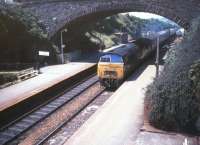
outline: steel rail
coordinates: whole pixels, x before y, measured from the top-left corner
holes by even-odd
[[[13,141],[28,130],[32,127],[46,118],[52,114],[57,110],[69,102],[77,96],[81,94],[81,93],[89,88],[94,84],[98,82],[98,79],[96,75],[94,76],[93,74],[93,76],[86,80],[80,82],[72,88],[63,94],[59,94],[60,96],[44,105],[38,108],[30,113],[25,115],[24,117],[8,126],[2,130],[0,130],[0,145],[4,145],[9,143]]]

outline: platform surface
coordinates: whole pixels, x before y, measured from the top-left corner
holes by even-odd
[[[136,140],[135,139],[134,143],[128,145],[200,145],[200,143],[198,137],[196,137],[188,136],[176,133],[175,134],[161,133],[147,132],[143,132],[143,131],[139,133]]]
[[[142,68],[135,74],[126,81],[103,105],[94,115],[86,121],[80,129],[76,131],[74,135],[68,140],[66,141],[64,145],[200,145],[200,141],[198,137],[193,137],[184,135],[177,133],[165,133],[155,132],[141,131],[144,123],[144,105],[145,89],[153,80],[156,74],[156,69],[154,65],[149,65]],[[162,67],[159,68],[162,70]]]
[[[3,89],[0,89],[0,111],[2,111],[7,108],[32,96],[56,84],[82,71],[95,65],[95,63],[70,63],[62,65],[57,65],[45,67],[41,69],[42,74],[39,75],[35,77],[22,82],[8,87]]]
[[[138,73],[138,75],[134,75],[124,83],[94,115],[65,143],[65,145],[131,145],[136,138],[138,133],[139,133],[143,123],[143,106],[144,94],[145,90],[144,89],[148,84],[152,82],[153,78],[155,75],[155,66],[150,65],[144,69],[141,69]]]

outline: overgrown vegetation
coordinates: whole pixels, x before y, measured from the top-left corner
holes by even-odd
[[[114,45],[121,43],[120,37],[120,33],[123,32],[124,32],[128,33],[129,39],[135,39],[139,37],[140,37],[141,31],[146,30],[144,31],[151,30],[151,26],[156,25],[158,29],[157,30],[157,31],[171,27],[172,25],[163,22],[155,19],[141,19],[134,16],[132,16],[127,13],[128,14],[120,14],[111,16],[104,19],[100,21],[88,28],[87,33],[86,31],[85,35],[91,42],[96,44],[100,46],[98,47],[103,47],[101,46],[102,44],[104,48],[108,48]]]
[[[200,17],[194,21],[190,31],[187,35],[182,44],[178,45],[177,47],[172,49],[169,53],[169,57],[164,67],[164,70],[159,77],[155,79],[153,83],[148,87],[146,94],[146,102],[148,102],[149,115],[149,119],[152,124],[157,127],[162,129],[169,130],[177,130],[182,131],[193,132],[200,131],[198,120],[200,121],[200,96],[199,92],[200,70],[200,66],[199,61],[197,61],[200,57],[200,36],[199,38],[200,30]]]
[[[34,16],[27,12],[23,11],[20,7],[3,4],[1,4],[0,7],[0,47],[2,51],[0,58],[1,63],[26,62],[32,62],[34,59],[34,47],[39,47],[36,45],[46,42],[48,45],[47,39],[47,35],[45,31],[42,26]]]
[[[47,35],[43,26],[39,22],[37,18],[28,12],[27,12],[23,10],[18,6],[8,5],[2,4],[0,8],[0,27],[4,32],[9,33],[8,29],[9,30],[10,30],[9,28],[10,24],[15,23],[16,23],[19,25],[21,25],[20,29],[25,29],[25,31],[29,33],[31,36],[42,39],[46,39],[47,37]],[[16,28],[18,28],[17,26]]]
[[[191,67],[190,71],[189,72],[189,78],[192,82],[192,84],[193,90],[196,96],[200,96],[200,59],[198,59]]]
[[[2,85],[6,83],[16,81],[17,79],[17,73],[13,72],[0,72],[0,85]]]

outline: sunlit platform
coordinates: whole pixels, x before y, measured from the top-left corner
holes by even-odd
[[[135,140],[143,124],[143,111],[144,105],[143,107],[144,94],[145,90],[143,89],[149,84],[150,84],[155,76],[156,72],[155,66],[151,65],[142,68],[125,82],[103,106],[83,125],[64,145],[128,145]]]
[[[56,85],[56,84],[73,76],[79,73],[96,65],[95,63],[80,63],[76,62],[78,63],[70,63],[62,65],[57,65],[45,67],[41,69],[42,74],[39,75],[35,77],[22,82],[8,87],[3,89],[0,89],[0,111],[2,111],[18,103],[27,99],[32,96],[45,90],[52,86]]]
[[[144,129],[144,122],[145,118],[144,113],[144,105],[145,89],[153,80],[156,75],[156,67],[152,65],[146,65],[141,68],[124,83],[113,95],[84,125],[67,141],[66,141],[65,145],[195,145],[199,144],[197,137],[190,137],[176,133],[170,133],[162,131],[160,132],[152,132]],[[160,72],[163,68],[161,65]]]

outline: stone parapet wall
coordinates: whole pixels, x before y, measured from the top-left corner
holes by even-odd
[[[101,14],[105,17],[116,13],[132,11],[137,11],[148,12],[158,14],[168,18],[176,22],[182,26],[186,28],[189,26],[190,21],[194,18],[199,15],[200,11],[200,2],[197,0],[167,0],[169,1],[163,0],[123,0],[125,1],[117,0],[109,0],[111,1],[103,0],[17,0],[15,1],[20,2],[23,9],[31,13],[37,17],[45,26],[49,36],[49,38],[53,37],[57,33],[64,27],[77,19],[86,17],[90,15],[98,14],[99,18]]]

